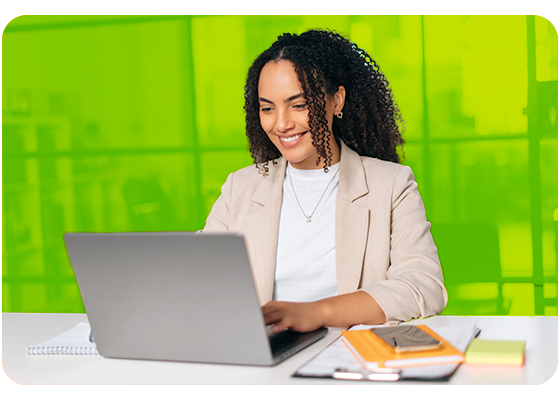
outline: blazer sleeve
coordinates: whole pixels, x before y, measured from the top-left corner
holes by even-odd
[[[404,167],[398,173],[393,186],[391,202],[390,257],[385,279],[361,288],[373,297],[384,311],[388,322],[405,321],[415,318],[432,316],[439,313],[445,308],[448,299],[447,292],[443,283],[443,277],[436,246],[430,232],[431,224],[427,221],[424,206],[418,190],[418,186],[409,167]]]

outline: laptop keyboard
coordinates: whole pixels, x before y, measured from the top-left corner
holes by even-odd
[[[303,334],[299,332],[293,331],[288,329],[271,336],[269,339],[272,353],[274,354],[280,351],[294,343],[298,341]]]

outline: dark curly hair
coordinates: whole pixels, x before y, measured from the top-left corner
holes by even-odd
[[[250,150],[255,163],[263,174],[268,173],[268,162],[277,159],[281,154],[261,127],[259,113],[258,81],[262,67],[270,61],[288,60],[293,64],[305,96],[309,109],[309,125],[312,136],[312,142],[318,153],[317,165],[323,160],[323,168],[327,169],[331,165],[332,155],[328,139],[330,134],[325,113],[325,94],[331,96],[338,91],[339,85],[346,89],[346,95],[342,118],[333,118],[333,135],[359,154],[399,163],[400,158],[396,147],[405,145],[399,127],[404,128],[404,124],[385,75],[380,70],[376,62],[362,49],[348,39],[333,31],[327,30],[310,30],[299,35],[286,33],[278,37],[271,47],[258,56],[249,69],[245,89],[246,132],[249,140]]]

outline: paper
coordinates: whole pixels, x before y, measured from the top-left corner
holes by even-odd
[[[89,323],[81,322],[73,328],[49,340],[27,348],[27,354],[32,355],[56,354],[99,355],[95,343],[89,342],[90,327]]]
[[[324,377],[326,376],[331,377],[338,367],[344,367],[351,371],[361,371],[363,368],[357,358],[352,355],[349,350],[340,338],[339,338],[309,362],[297,371],[298,374],[302,374],[307,376]]]

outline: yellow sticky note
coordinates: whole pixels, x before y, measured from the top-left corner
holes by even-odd
[[[495,364],[518,365],[523,365],[524,361],[525,347],[525,341],[493,340],[484,340],[475,338],[470,345],[466,352],[466,364]]]

